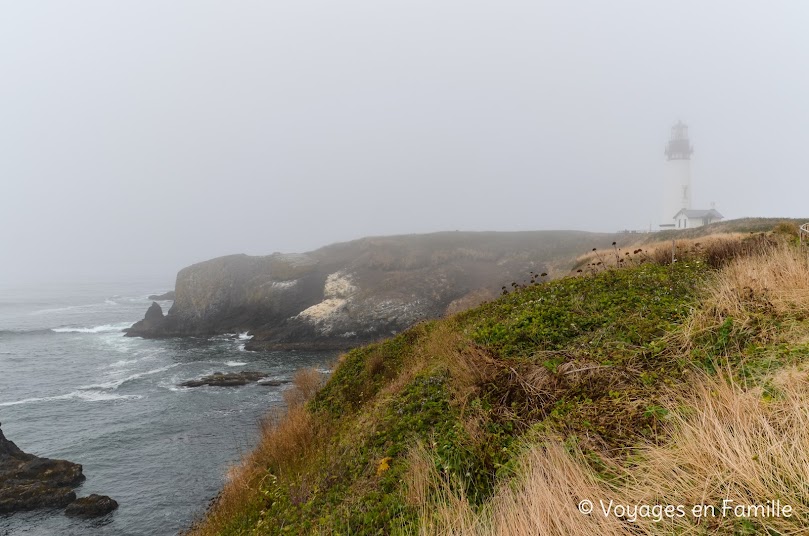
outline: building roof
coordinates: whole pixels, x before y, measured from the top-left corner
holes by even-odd
[[[694,209],[681,209],[678,213],[674,215],[675,219],[682,214],[683,215],[690,219],[692,218],[696,219],[708,217],[712,219],[723,219],[723,216],[719,212],[714,209],[706,209],[702,210]]]

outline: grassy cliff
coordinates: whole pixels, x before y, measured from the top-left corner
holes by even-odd
[[[343,354],[325,385],[314,371],[301,371],[287,397],[287,412],[268,418],[260,445],[232,471],[223,492],[191,534],[762,534],[793,534],[809,532],[809,404],[809,377],[804,364],[809,351],[809,267],[805,251],[798,253],[792,226],[782,224],[776,232],[677,242],[676,263],[671,263],[671,244],[624,250],[608,246],[582,257],[571,276],[551,281],[538,274],[527,274],[527,282],[506,288],[500,298],[455,316],[420,324],[394,338]],[[792,507],[792,516],[693,515],[692,505],[722,505],[723,499],[745,504],[777,500]],[[599,501],[649,506],[644,515],[623,510],[603,515]],[[683,505],[686,515],[659,515],[655,505]],[[592,514],[584,515],[576,507],[585,498],[596,503]]]

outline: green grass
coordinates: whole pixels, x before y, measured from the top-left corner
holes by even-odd
[[[705,268],[696,262],[662,266],[648,264],[632,269],[608,270],[591,277],[572,277],[532,286],[485,305],[462,316],[465,330],[474,340],[502,357],[529,360],[545,351],[567,350],[573,353],[585,352],[589,355],[598,355],[600,361],[611,364],[621,360],[626,349],[634,356],[640,346],[648,344],[669,330],[688,313]]]
[[[584,453],[589,463],[606,482],[612,478],[606,458],[630,463],[634,445],[665,441],[664,425],[669,417],[665,395],[686,387],[695,368],[711,374],[731,363],[740,381],[764,383],[764,397],[778,398],[778,389],[765,382],[771,371],[799,361],[809,354],[809,344],[785,344],[768,335],[781,328],[780,320],[764,312],[742,325],[731,317],[697,335],[686,357],[676,345],[684,322],[700,304],[702,290],[716,271],[698,258],[665,266],[649,263],[520,287],[496,300],[449,319],[423,323],[391,339],[346,353],[325,387],[308,403],[307,410],[326,432],[301,470],[285,472],[268,467],[256,490],[259,499],[238,515],[242,517],[216,534],[410,534],[419,526],[421,511],[408,500],[409,452],[416,443],[427,447],[434,470],[449,491],[466,497],[472,505],[483,505],[499,484],[510,478],[523,450],[539,442],[558,439]]]

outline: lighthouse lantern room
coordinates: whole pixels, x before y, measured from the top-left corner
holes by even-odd
[[[682,209],[691,210],[691,177],[690,160],[693,149],[688,138],[688,126],[679,120],[671,129],[671,137],[665,149],[665,154],[667,159],[664,180],[663,214],[660,228],[676,228],[677,224],[675,217]]]

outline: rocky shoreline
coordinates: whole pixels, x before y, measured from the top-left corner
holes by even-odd
[[[105,515],[118,507],[117,502],[107,496],[92,495],[78,500],[74,488],[86,480],[81,465],[72,462],[39,457],[24,452],[11,441],[6,438],[0,428],[0,514],[4,514],[41,508],[68,508],[65,513],[69,515],[84,517],[96,517]]]
[[[171,290],[162,294],[156,295],[158,294],[150,295],[149,294],[148,299],[156,301],[169,301],[175,299],[175,291]]]
[[[198,379],[185,381],[179,384],[182,387],[190,387],[190,388],[207,386],[216,387],[234,387],[243,386],[252,383],[259,383],[263,385],[268,385],[277,386],[282,384],[280,380],[273,381],[264,379],[268,376],[263,372],[249,371],[224,373],[222,372],[216,372],[212,374]]]
[[[125,330],[127,336],[158,338],[217,335],[248,332],[253,336],[245,345],[245,350],[343,350],[392,336],[421,321],[438,318],[467,309],[499,295],[502,287],[529,279],[532,273],[566,273],[575,254],[622,239],[619,235],[566,231],[538,231],[510,233],[478,233],[456,232],[369,238],[333,245],[303,254],[275,254],[264,256],[232,255],[202,262],[182,269],[177,275],[173,303],[166,314],[155,300],[142,320]]]

